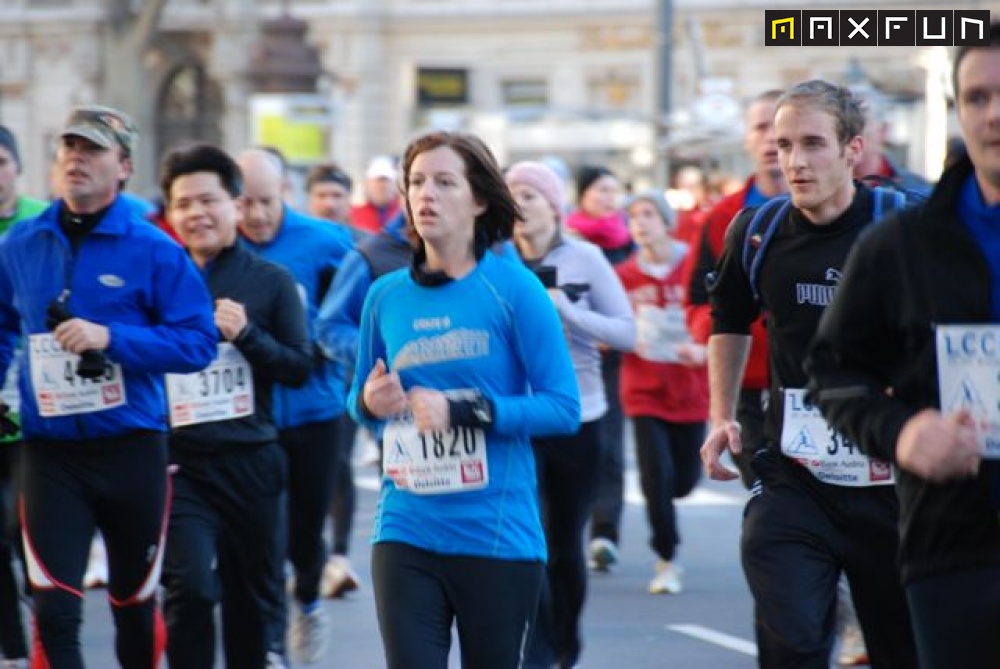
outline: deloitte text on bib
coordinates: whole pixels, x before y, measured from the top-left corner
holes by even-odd
[[[806,403],[804,389],[785,389],[784,419],[781,436],[781,450],[787,456],[795,460],[805,467],[819,480],[829,484],[852,487],[893,484],[894,479],[890,463],[866,456],[848,439],[829,426],[817,408]]]

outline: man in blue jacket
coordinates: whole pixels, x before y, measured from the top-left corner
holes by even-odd
[[[275,387],[274,416],[288,459],[287,553],[295,572],[293,624],[290,633],[291,656],[298,662],[311,663],[321,659],[327,640],[326,622],[318,594],[327,552],[322,535],[338,459],[337,448],[338,418],[345,412],[345,367],[327,358],[317,345],[314,321],[319,307],[345,254],[353,246],[348,230],[295,212],[281,201],[281,166],[273,154],[254,148],[240,155],[238,161],[244,177],[243,216],[240,228],[244,243],[267,259],[291,271],[307,313],[309,333],[314,353],[313,369],[304,387],[297,389]],[[275,606],[275,648],[281,647],[285,622],[284,607]]]
[[[116,653],[122,668],[157,667],[164,645],[164,626],[154,598],[162,561],[169,494],[163,373],[190,373],[204,368],[214,357],[217,337],[210,296],[196,268],[178,245],[137,215],[119,192],[131,174],[138,132],[128,117],[115,109],[93,106],[73,109],[59,135],[55,169],[60,198],[36,219],[14,227],[0,248],[0,379],[10,363],[18,335],[24,341],[24,360],[19,379],[22,428],[24,433],[22,514],[26,562],[34,596],[37,637],[35,662],[45,666],[73,669],[84,667],[79,645],[83,577],[92,536],[99,528],[106,542],[110,568],[108,591],[117,632]]]

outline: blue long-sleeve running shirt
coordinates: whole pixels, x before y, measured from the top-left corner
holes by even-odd
[[[373,283],[362,312],[356,372],[348,403],[355,418],[377,429],[382,426],[358,409],[358,398],[370,370],[381,357],[399,376],[405,390],[418,386],[440,390],[476,389],[494,402],[494,426],[485,432],[489,485],[476,491],[422,495],[398,489],[390,478],[384,477],[373,542],[398,541],[438,553],[510,559],[546,559],[546,550],[537,503],[534,459],[530,442],[531,436],[570,433],[578,429],[580,418],[579,391],[559,317],[540,282],[528,269],[486,252],[474,270],[460,279],[433,286],[417,284],[408,268],[393,272]]]

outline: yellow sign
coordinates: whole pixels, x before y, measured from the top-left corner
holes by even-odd
[[[323,160],[326,155],[326,135],[324,125],[314,122],[303,122],[292,120],[282,113],[269,113],[258,116],[258,143],[279,149],[291,163],[309,163]]]
[[[777,39],[778,31],[784,36],[786,25],[788,26],[789,32],[788,39],[794,39],[794,16],[771,21],[771,35],[772,39]]]
[[[437,106],[455,106],[467,104],[469,97],[469,90],[468,71],[463,68],[418,68],[417,73],[417,105],[422,107]]]

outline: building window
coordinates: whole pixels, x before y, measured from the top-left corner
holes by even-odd
[[[589,107],[596,111],[620,111],[639,108],[640,81],[636,76],[614,71],[609,71],[593,77],[588,80],[588,99]]]
[[[417,68],[417,107],[422,108],[448,106],[460,106],[469,104],[469,81],[468,70],[461,68]]]
[[[519,78],[515,79],[508,79],[501,82],[501,90],[503,105],[507,107],[547,107],[549,103],[548,94],[548,84],[546,80],[539,78]]]
[[[201,66],[192,64],[178,67],[166,80],[160,94],[157,109],[157,151],[164,152],[181,145],[197,141],[218,144],[221,140],[220,120],[222,113],[222,98],[218,87],[209,79]]]

